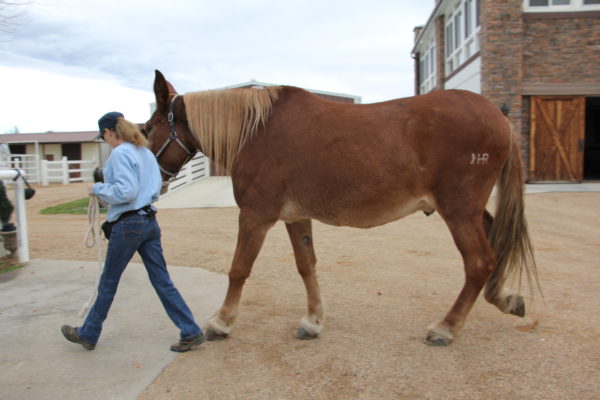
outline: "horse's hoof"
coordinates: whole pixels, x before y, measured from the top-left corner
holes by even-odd
[[[524,317],[525,315],[526,310],[525,309],[525,305],[523,297],[519,295],[511,295],[508,300],[510,305],[509,312],[509,313],[520,317]]]
[[[432,346],[448,346],[452,341],[451,339],[438,335],[435,333],[429,333],[426,338],[424,342],[426,344]]]
[[[205,336],[206,340],[210,341],[214,341],[223,340],[227,338],[229,334],[220,333],[215,330],[211,328],[208,328],[205,333]]]
[[[295,336],[297,339],[304,340],[312,340],[317,338],[319,334],[309,332],[308,330],[303,327],[301,327],[297,329]]]
[[[452,333],[445,325],[439,323],[430,327],[429,331],[424,341],[425,344],[432,346],[448,346],[452,342],[454,337]]]

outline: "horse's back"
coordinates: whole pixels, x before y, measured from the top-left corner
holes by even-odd
[[[466,180],[491,189],[508,154],[509,135],[504,118],[498,109],[481,96],[465,91],[439,91],[426,95],[370,104],[347,104],[331,102],[301,90],[285,87],[264,129],[240,155],[240,166],[233,171],[238,201],[243,202],[249,185],[268,186],[270,201],[277,203],[281,219],[288,220],[315,218],[331,224],[369,227],[400,218],[417,210],[431,210],[436,208],[435,191],[458,186]]]

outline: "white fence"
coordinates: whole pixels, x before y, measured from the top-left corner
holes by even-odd
[[[169,193],[197,180],[205,177],[210,176],[210,161],[200,152],[195,155],[193,159],[183,166],[173,181],[170,182],[168,189]]]
[[[73,182],[89,182],[93,181],[93,171],[97,165],[97,161],[75,160],[70,161],[65,156],[59,161],[53,161],[41,160],[41,185],[48,185],[52,182],[59,182],[66,184]]]
[[[22,154],[9,154],[5,155],[0,155],[0,168],[5,169],[11,169],[16,168],[24,171],[28,181],[31,183],[38,183],[46,186],[52,183],[59,183],[66,184],[74,182],[93,182],[93,171],[98,165],[97,161],[77,160],[69,160],[65,157],[58,161],[39,160],[38,155]],[[197,153],[195,157],[182,167],[175,179],[170,182],[169,187],[169,192],[174,191],[184,186],[197,180],[210,175],[210,161],[201,153]]]
[[[38,156],[34,154],[2,154],[0,157],[0,169],[19,169],[23,171],[27,177],[27,180],[31,183],[41,183],[40,166],[40,161]]]

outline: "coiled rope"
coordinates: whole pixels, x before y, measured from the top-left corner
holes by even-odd
[[[87,248],[92,248],[98,243],[98,262],[99,280],[103,269],[103,247],[101,242],[100,213],[100,199],[96,196],[90,196],[90,197],[87,209],[88,223],[88,229],[84,238],[84,242]],[[88,300],[82,307],[78,314],[80,318],[85,318],[88,312],[95,300],[97,293],[99,281],[97,282]]]

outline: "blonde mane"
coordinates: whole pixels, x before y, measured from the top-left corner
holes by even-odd
[[[225,168],[226,172],[230,174],[235,157],[256,131],[259,125],[265,123],[273,104],[277,99],[281,87],[268,87],[261,89],[237,89],[205,91],[186,93],[184,99],[189,127],[196,138],[206,156],[213,161],[217,168]]]

